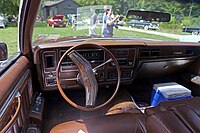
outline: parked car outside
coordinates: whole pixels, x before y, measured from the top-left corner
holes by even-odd
[[[0,27],[5,28],[6,28],[8,20],[5,18],[1,16],[0,17]]]
[[[51,28],[58,27],[66,27],[66,22],[63,21],[65,20],[63,20],[65,16],[60,14],[58,15],[56,15],[52,17],[52,18],[47,20],[47,25],[53,27]]]
[[[152,30],[157,30],[159,28],[159,24],[153,23],[149,22],[151,21],[139,20],[131,20],[131,21],[127,23],[129,27],[133,27],[142,28],[145,30],[151,29]]]
[[[76,22],[78,24],[76,25],[83,26],[88,24],[83,21],[80,20]]]
[[[86,26],[89,25],[90,25],[90,19],[85,19],[83,22]]]
[[[193,34],[191,35],[199,35],[200,33],[200,25],[196,26],[183,26],[183,32],[188,32]]]
[[[126,22],[124,21],[120,21],[116,23],[118,24],[116,25],[122,26],[126,25]]]

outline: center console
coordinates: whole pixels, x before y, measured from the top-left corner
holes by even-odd
[[[121,80],[124,81],[128,81],[132,79],[133,74],[133,70],[135,62],[136,54],[136,49],[132,48],[129,49],[123,48],[119,49],[110,49],[110,50],[116,58],[120,67],[121,71]],[[116,80],[117,76],[117,74],[115,70],[114,72],[115,67],[112,63],[108,65],[107,70],[107,77],[106,79],[107,81]]]

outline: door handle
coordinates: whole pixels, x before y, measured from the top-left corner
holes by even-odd
[[[21,94],[18,92],[14,99],[17,98],[17,104],[18,102],[17,107],[17,108],[15,113],[11,119],[6,125],[0,132],[1,133],[3,133],[7,131],[8,129],[13,123],[17,117],[20,110],[21,104]]]

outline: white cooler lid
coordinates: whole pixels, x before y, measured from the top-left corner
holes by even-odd
[[[154,84],[153,89],[158,92],[159,91],[161,92],[164,97],[169,99],[172,98],[177,98],[182,97],[191,96],[191,91],[185,87],[181,85],[176,83],[177,82],[168,82],[170,83],[166,83]]]

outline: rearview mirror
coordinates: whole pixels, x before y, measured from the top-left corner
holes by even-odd
[[[0,43],[0,61],[4,61],[7,60],[8,56],[7,45],[4,43]]]
[[[126,18],[129,18],[137,20],[143,20],[148,21],[152,22],[150,21],[165,22],[169,22],[171,19],[171,15],[169,13],[159,12],[151,11],[135,10],[128,10],[126,16]]]

